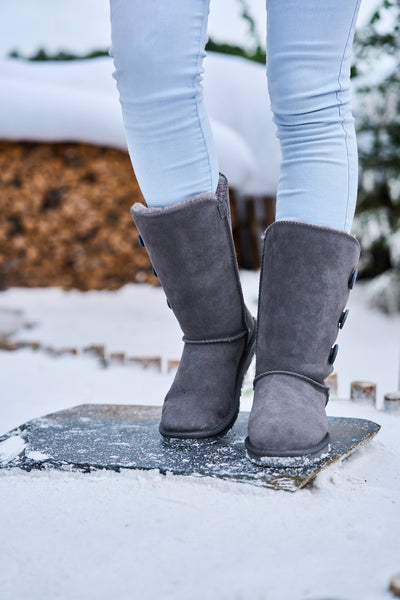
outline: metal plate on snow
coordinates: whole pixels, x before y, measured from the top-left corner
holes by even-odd
[[[363,419],[329,417],[329,428],[331,439],[330,453],[316,463],[300,467],[275,468],[258,466],[247,460],[243,443],[247,433],[248,412],[241,412],[233,429],[223,437],[205,440],[166,440],[158,432],[161,411],[160,407],[117,405],[82,405],[30,421],[0,438],[0,468],[43,469],[53,468],[88,472],[98,469],[120,470],[125,469],[157,470],[164,474],[168,472],[178,475],[207,476],[282,490],[294,491],[307,485],[323,468],[347,456],[363,443],[372,438],[380,429],[379,424]]]

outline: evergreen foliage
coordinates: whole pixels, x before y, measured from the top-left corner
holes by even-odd
[[[68,52],[63,50],[53,54],[49,53],[44,49],[40,48],[32,56],[23,56],[18,50],[14,50],[8,54],[9,57],[31,61],[43,62],[44,61],[64,61],[81,60],[109,56],[109,49],[98,49],[86,54],[80,54]],[[265,50],[260,46],[256,46],[256,48],[250,51],[240,46],[226,43],[220,43],[215,41],[210,37],[206,45],[206,50],[231,55],[240,56],[253,61],[265,64],[266,58]]]
[[[356,117],[360,171],[358,204],[353,230],[362,245],[361,276],[376,277],[370,289],[372,303],[389,312],[400,311],[400,35],[400,0],[382,0],[366,25],[356,35],[354,43],[354,54],[357,61],[358,96],[360,104]]]
[[[266,60],[266,53],[257,31],[256,23],[250,12],[247,0],[237,0],[241,8],[241,17],[247,22],[249,29],[249,36],[254,42],[254,48],[251,50],[247,50],[239,45],[217,42],[211,38],[208,39],[205,49],[208,51],[218,52],[231,55],[240,56],[253,61],[265,64]],[[109,55],[108,49],[98,49],[86,54],[80,54],[68,52],[63,50],[53,54],[48,53],[44,48],[39,48],[36,53],[28,57],[22,55],[16,48],[7,55],[12,58],[18,58],[31,61],[64,61],[88,59]]]
[[[62,50],[54,54],[50,54],[43,48],[39,48],[36,53],[30,56],[24,56],[16,49],[7,54],[11,58],[16,58],[31,61],[43,62],[44,61],[66,61],[87,59],[96,58],[103,56],[109,56],[108,49],[101,49],[95,50],[89,53],[80,55]]]

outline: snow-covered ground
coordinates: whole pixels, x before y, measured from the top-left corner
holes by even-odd
[[[0,600],[92,599],[186,599],[361,600],[389,599],[388,580],[400,567],[400,458],[399,437],[400,417],[345,400],[332,399],[328,406],[328,414],[367,418],[382,424],[382,430],[373,441],[348,460],[319,474],[314,487],[291,494],[221,481],[132,472],[84,474],[52,472],[0,472]],[[54,357],[41,350],[0,351],[0,434],[34,417],[82,403],[123,403],[160,405],[174,375],[166,370],[167,359],[180,358],[181,335],[161,289],[135,284],[115,292],[63,292],[58,289],[11,289],[0,294],[0,330],[13,331],[12,340],[34,340],[52,348],[74,347],[79,351],[89,344],[105,344],[106,354],[120,350],[130,356],[162,356],[162,371],[115,364],[103,369],[95,358],[86,354]],[[349,298],[350,315],[338,338],[340,349],[335,365],[339,378],[339,396],[348,397],[350,379],[367,379],[377,382],[379,395],[397,388],[400,333],[400,316],[387,316],[366,307],[363,282],[358,282]],[[241,272],[246,300],[252,312],[256,313],[257,273]],[[251,394],[243,398],[242,409],[251,408]]]
[[[7,394],[8,401],[0,406],[0,434],[28,419],[42,415],[45,411],[65,408],[79,402],[93,402],[136,403],[159,404],[173,376],[167,369],[168,360],[179,359],[182,347],[181,333],[176,324],[174,315],[167,307],[164,293],[160,287],[132,284],[115,291],[66,292],[58,288],[13,288],[0,293],[0,332],[16,330],[12,340],[37,342],[52,349],[77,348],[78,356],[51,358],[42,350],[20,350],[14,353],[1,353],[0,389]],[[350,382],[354,380],[367,380],[377,383],[378,405],[382,405],[384,394],[398,389],[400,360],[400,315],[389,316],[366,306],[365,284],[360,280],[351,292],[347,306],[350,310],[349,317],[337,340],[339,352],[334,366],[338,376],[338,396],[347,399],[350,395]],[[89,345],[104,345],[106,354],[123,352],[128,357],[162,357],[162,374],[151,369],[143,371],[132,366],[118,366],[114,364],[107,369],[99,369],[96,360],[82,351]],[[257,311],[258,273],[242,270],[241,275],[247,304],[255,316]],[[250,407],[251,398],[244,403],[245,410]],[[155,382],[148,386],[149,377]],[[27,395],[31,400],[26,404]]]
[[[122,473],[0,472],[0,600],[104,600],[115,599],[232,600],[382,600],[392,598],[388,590],[389,577],[400,570],[400,417],[345,400],[331,399],[328,414],[368,418],[383,425],[379,435],[352,458],[319,474],[314,487],[291,494],[215,480],[164,476],[154,473]],[[181,335],[161,289],[132,284],[116,292],[63,292],[58,289],[11,289],[0,293],[0,331],[13,332],[11,340],[39,341],[42,348],[0,352],[0,435],[27,420],[82,403],[119,403],[160,405],[174,375],[166,367],[168,360],[180,358]],[[0,60],[0,138],[23,139],[80,140],[126,147],[110,58],[85,63],[28,65],[14,61]],[[209,54],[205,63],[204,84],[221,166],[232,184],[246,192],[273,192],[278,179],[279,155],[268,105],[264,66],[246,63],[242,59]],[[15,48],[28,55],[41,46],[53,53],[61,49],[82,52],[109,45],[108,0],[22,1],[2,5],[0,48],[2,55]],[[389,316],[367,308],[363,282],[358,282],[349,299],[350,316],[338,337],[339,353],[336,362],[340,398],[348,398],[351,380],[362,379],[377,382],[379,405],[384,393],[398,389],[400,334],[400,316]],[[208,33],[217,40],[246,44],[246,28],[238,16],[241,4],[233,0],[212,0]],[[106,369],[82,349],[93,344],[105,345],[106,353],[123,352],[128,356],[161,356],[162,371],[112,363]],[[247,303],[256,314],[257,273],[242,273]],[[262,39],[265,25],[265,0],[250,0]],[[79,354],[54,357],[43,349],[47,346],[57,349],[75,347]],[[362,0],[359,22],[364,19],[377,0]],[[243,396],[242,409],[250,410],[251,393]],[[240,71],[241,85],[232,90]],[[251,371],[245,389],[251,387]]]

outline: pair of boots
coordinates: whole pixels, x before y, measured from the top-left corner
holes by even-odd
[[[160,430],[163,436],[175,438],[205,438],[224,434],[232,427],[238,415],[242,383],[252,357],[256,351],[256,375],[254,381],[254,397],[245,444],[249,458],[256,463],[277,465],[317,459],[330,448],[326,407],[330,391],[323,381],[332,371],[338,347],[334,342],[348,315],[345,305],[356,278],[360,247],[356,238],[344,231],[297,221],[276,221],[265,230],[259,294],[257,325],[244,303],[231,227],[227,178],[220,172],[216,193],[202,193],[180,203],[163,208],[150,208],[137,203],[130,209],[139,233],[139,241],[147,250],[157,275],[183,332],[184,348],[179,367],[172,385],[164,401]]]

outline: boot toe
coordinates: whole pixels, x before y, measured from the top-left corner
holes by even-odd
[[[242,380],[249,360],[253,352],[251,348],[244,350],[245,342],[243,338],[232,343],[200,344],[185,344],[180,364],[173,383],[164,401],[160,430],[163,435],[175,437],[206,437],[220,434],[230,428],[236,419],[238,413]]]
[[[198,394],[188,392],[180,394],[172,394],[165,399],[160,426],[160,432],[165,436],[191,437],[207,435],[211,435],[211,431],[223,421],[224,415],[218,413],[212,405],[205,406],[199,402]]]
[[[327,436],[328,428],[328,422],[325,410],[326,398],[326,387],[321,384],[314,385],[298,376],[278,373],[270,373],[256,382],[253,406],[250,416],[248,427],[248,440],[253,448],[268,455],[287,453],[303,453],[308,451],[312,452]]]

